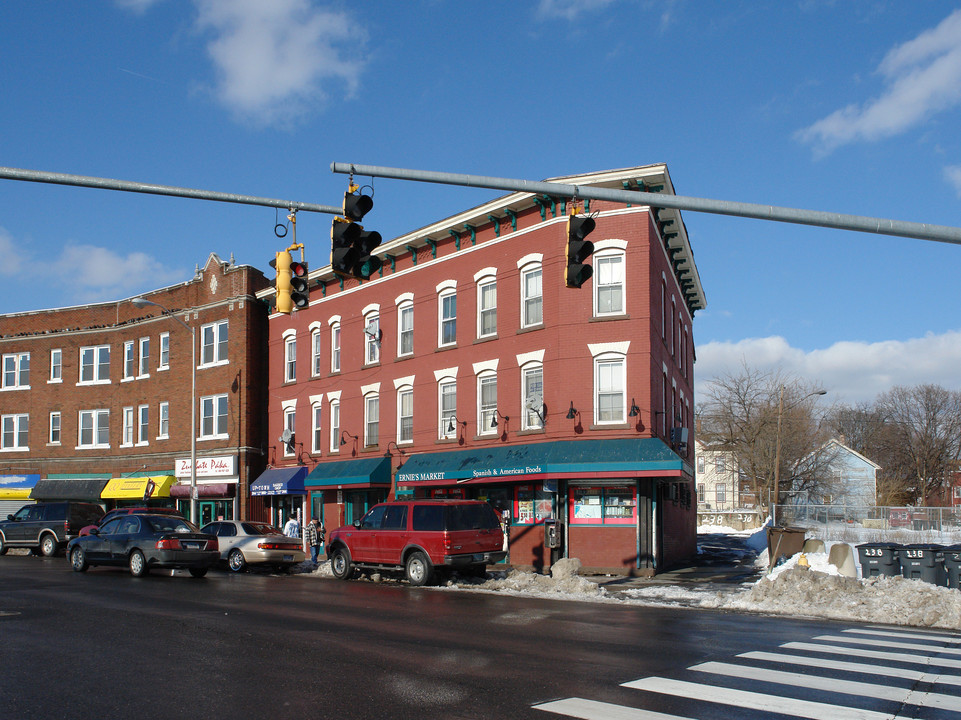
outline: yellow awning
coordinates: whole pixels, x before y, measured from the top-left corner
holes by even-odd
[[[161,475],[163,476],[115,478],[108,481],[101,494],[101,499],[137,499],[144,500],[149,492],[149,498],[155,498],[170,497],[170,488],[176,481],[176,477],[172,475]]]

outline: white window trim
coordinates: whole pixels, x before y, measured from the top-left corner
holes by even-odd
[[[51,377],[48,378],[48,384],[63,383],[63,350],[60,348],[55,348],[50,350],[50,365]],[[60,361],[57,365],[59,368],[59,376],[55,378],[51,376],[55,365],[53,359],[55,353],[59,353]]]
[[[626,352],[607,351],[596,354],[592,352],[593,358],[593,419],[594,425],[623,425],[627,420],[627,357]],[[620,418],[612,420],[600,420],[599,401],[599,372],[600,364],[620,362],[620,381],[621,397]]]
[[[308,330],[310,339],[310,377],[318,377],[321,375],[322,351],[322,324],[318,321],[314,321],[308,326]]]
[[[158,362],[157,371],[164,371],[169,369],[170,340],[170,336],[169,332],[160,332],[158,340]],[[164,354],[163,350],[165,339],[167,346],[167,362],[163,362]]]
[[[532,431],[545,430],[545,422],[538,416],[538,424],[531,424],[527,404],[525,375],[530,371],[539,370],[541,375],[542,388],[544,383],[543,350],[538,353],[529,353],[526,355],[540,355],[540,359],[533,359],[523,363],[519,363],[520,377],[520,392],[521,418],[520,429],[524,431],[528,430]],[[542,390],[542,402],[545,397]]]
[[[227,423],[229,426],[229,398],[226,393],[219,393],[217,394],[204,396],[199,399],[200,404],[198,422],[198,430],[200,434],[197,438],[197,442],[221,440],[229,438],[229,432],[216,432],[220,428],[214,428],[215,432],[211,435],[203,435],[203,411],[204,401],[211,401],[212,410],[216,410],[216,401],[222,397],[227,397],[228,410],[227,415]],[[212,413],[211,417],[216,418],[216,414]]]
[[[137,366],[137,379],[144,379],[150,377],[149,360],[149,353],[150,337],[140,337],[137,345],[138,349]],[[145,344],[147,348],[146,355],[144,351]]]
[[[156,439],[161,440],[169,438],[169,426],[170,422],[169,401],[161,401],[158,405],[158,433]],[[164,433],[164,414],[163,410],[166,406],[167,431]]]
[[[475,414],[477,426],[477,435],[481,436],[494,435],[498,434],[498,428],[490,426],[490,421],[483,418],[482,395],[482,391],[483,381],[490,378],[494,379],[495,385],[497,381],[496,366],[494,369],[486,368],[477,373],[477,364],[475,364],[475,369],[476,377],[475,381],[476,391],[476,410]],[[497,406],[497,400],[495,400],[494,411],[494,417],[496,420]]]
[[[395,442],[399,445],[413,445],[413,428],[411,440],[402,439],[401,433],[402,431],[402,409],[401,394],[410,393],[413,397],[413,375],[408,378],[404,378],[399,380],[409,380],[409,382],[402,382],[399,386],[395,380],[396,414],[396,433]],[[412,413],[411,418],[414,418]]]
[[[76,450],[106,449],[110,449],[109,436],[109,409],[99,408],[101,409],[79,410],[78,412],[77,443]],[[90,414],[93,421],[92,426],[92,437],[94,441],[90,444],[86,445],[81,445],[82,431],[83,426],[82,419],[84,414]],[[105,415],[107,419],[108,437],[108,443],[97,443],[96,440],[98,433],[99,421],[100,415]]]
[[[520,315],[519,325],[522,329],[540,327],[544,326],[544,293],[543,254],[533,253],[525,256],[518,261],[519,279],[519,311]],[[538,270],[541,274],[541,321],[534,323],[526,323],[526,284],[525,279],[528,274]]]
[[[210,323],[206,323],[200,326],[197,339],[200,345],[198,349],[199,357],[198,368],[207,368],[225,365],[229,365],[229,343],[226,358],[217,358],[216,353],[220,343],[220,328],[226,325],[229,339],[229,324],[227,320],[219,320]],[[209,362],[204,362],[204,330],[209,327],[215,328],[213,341],[214,359]]]
[[[598,260],[606,258],[619,257],[621,261],[622,272],[621,285],[621,310],[609,312],[601,312],[599,308],[599,292],[601,287],[597,281],[597,274],[595,274],[595,280],[592,284],[593,288],[593,311],[594,317],[614,317],[626,315],[627,285],[627,241],[612,239],[607,239],[594,244],[593,261],[596,267]]]
[[[21,434],[20,425],[24,420],[27,424],[27,430],[29,435],[29,413],[12,413],[0,416],[0,433],[2,433],[2,420],[13,417],[15,426],[14,431],[14,442],[18,441]],[[29,445],[14,445],[10,447],[0,448],[0,452],[18,452],[29,451]]]
[[[397,348],[396,352],[398,357],[408,357],[413,355],[413,343],[410,351],[405,353],[402,349],[403,330],[402,321],[404,311],[409,309],[413,319],[413,293],[404,293],[395,298],[395,304],[397,311]],[[413,324],[412,322],[411,333],[413,333]]]
[[[362,394],[364,405],[363,447],[366,448],[378,447],[380,435],[380,404],[379,383],[376,384],[377,389]],[[372,400],[376,400],[377,406],[377,442],[372,442],[369,433],[369,429],[371,420],[369,415],[370,403]]]
[[[341,350],[342,344],[340,316],[333,316],[329,319],[330,335],[330,373],[339,373],[341,369]]]
[[[496,336],[498,331],[496,320],[493,332],[487,333],[483,333],[482,313],[484,309],[482,306],[482,289],[490,284],[494,284],[495,288],[495,303],[493,308],[496,318],[497,310],[496,294],[497,290],[497,268],[493,267],[487,267],[475,273],[474,278],[477,296],[476,299],[477,315],[476,322],[476,338],[487,338]]]
[[[122,368],[121,383],[128,382],[136,380],[136,372],[138,364],[135,352],[135,341],[132,340],[124,342],[123,347]]]
[[[282,334],[284,350],[283,360],[284,368],[284,383],[296,382],[297,350],[297,334],[295,329],[288,329]]]
[[[133,447],[134,443],[136,420],[133,406],[127,406],[122,408],[122,417],[121,440],[119,447]]]
[[[378,365],[381,361],[380,324],[380,318],[379,305],[371,305],[366,308],[363,314],[364,358],[364,365]],[[376,323],[376,329],[372,335],[367,331],[372,323]]]
[[[456,304],[457,286],[457,280],[450,279],[442,282],[436,285],[437,303],[437,347],[439,348],[456,346],[457,340],[457,313],[453,318],[455,331],[454,332],[454,340],[446,343],[443,340],[443,331],[445,319],[443,311],[444,301],[447,298],[453,296]]]
[[[323,451],[323,396],[312,396],[309,398],[311,411],[311,455],[321,455]]]
[[[293,435],[296,443],[296,400],[291,401],[286,401],[282,403],[283,413],[283,430],[290,430]],[[296,447],[294,443],[289,446],[285,443],[281,443],[283,456],[287,458],[296,456]]]
[[[94,379],[86,381],[78,379],[77,386],[107,385],[112,383],[109,376],[105,379],[99,378],[98,375],[100,364],[100,355],[105,348],[109,354],[110,345],[99,345],[97,346],[83,346],[79,348],[78,361],[78,377],[82,379],[83,364],[82,360],[84,350],[93,350],[94,360],[93,365]],[[109,362],[108,364],[108,374],[109,372]]]
[[[47,444],[53,446],[60,446],[62,443],[63,430],[62,415],[60,411],[54,411],[49,413],[48,428],[48,440]],[[60,437],[57,441],[53,439],[53,420],[55,416],[58,420],[58,426],[57,431]]]
[[[137,446],[147,446],[149,443],[149,405],[144,404],[137,407],[136,424],[137,436],[136,443]],[[144,415],[145,411],[147,423],[144,423]]]

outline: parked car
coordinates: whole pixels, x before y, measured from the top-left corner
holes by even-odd
[[[460,569],[476,574],[486,573],[486,564],[501,561],[506,555],[503,546],[503,533],[499,519],[491,506],[485,501],[455,500],[410,500],[383,503],[375,506],[360,520],[353,525],[336,529],[328,536],[327,549],[334,577],[345,580],[351,578],[356,568],[396,570],[401,568],[410,585],[429,585],[437,571]]]
[[[97,522],[104,513],[102,506],[92,503],[63,501],[31,504],[23,507],[4,521],[0,521],[0,555],[5,554],[9,547],[27,547],[48,557],[53,556],[81,531],[82,527]]]
[[[280,529],[265,523],[250,521],[215,521],[203,527],[201,532],[217,536],[222,559],[227,561],[230,571],[244,572],[249,564],[264,564],[271,565],[282,571],[305,561],[305,553],[299,540],[283,535]]]
[[[79,536],[89,535],[93,528],[101,526],[111,519],[120,515],[133,514],[159,514],[170,515],[183,518],[182,512],[174,508],[158,507],[119,507],[107,511],[97,523],[85,526],[80,531]]]
[[[193,577],[203,577],[220,559],[218,541],[215,536],[199,532],[195,526],[182,518],[169,515],[147,514],[128,514],[115,517],[92,531],[89,535],[75,538],[68,543],[67,554],[71,567],[76,572],[84,572],[92,565],[126,565],[134,577],[144,576],[153,568],[171,568],[188,569]]]

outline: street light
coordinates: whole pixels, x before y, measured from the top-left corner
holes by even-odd
[[[163,314],[176,321],[191,333],[191,373],[192,377],[191,392],[191,429],[190,484],[190,521],[198,523],[197,508],[196,460],[196,416],[197,408],[196,385],[196,328],[188,325],[165,306],[141,297],[131,299],[132,304],[139,308],[154,306],[160,309]]]
[[[773,506],[775,505],[779,495],[779,470],[780,458],[782,418],[784,409],[783,404],[783,399],[785,387],[782,383],[779,392],[779,398],[776,437],[776,445],[775,470],[773,488],[774,503],[771,502],[771,498],[769,495],[769,505],[771,505],[772,525],[774,525],[775,511]],[[789,410],[795,407],[808,398],[815,396],[822,396],[826,394],[826,389],[812,392],[793,403],[787,409]]]

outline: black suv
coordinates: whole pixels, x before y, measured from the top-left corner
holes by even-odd
[[[0,555],[5,554],[9,547],[28,547],[49,557],[54,555],[65,546],[68,541],[78,535],[84,526],[97,523],[105,512],[98,504],[78,502],[49,502],[28,505],[23,507],[13,515],[8,515],[6,521],[0,521]]]

